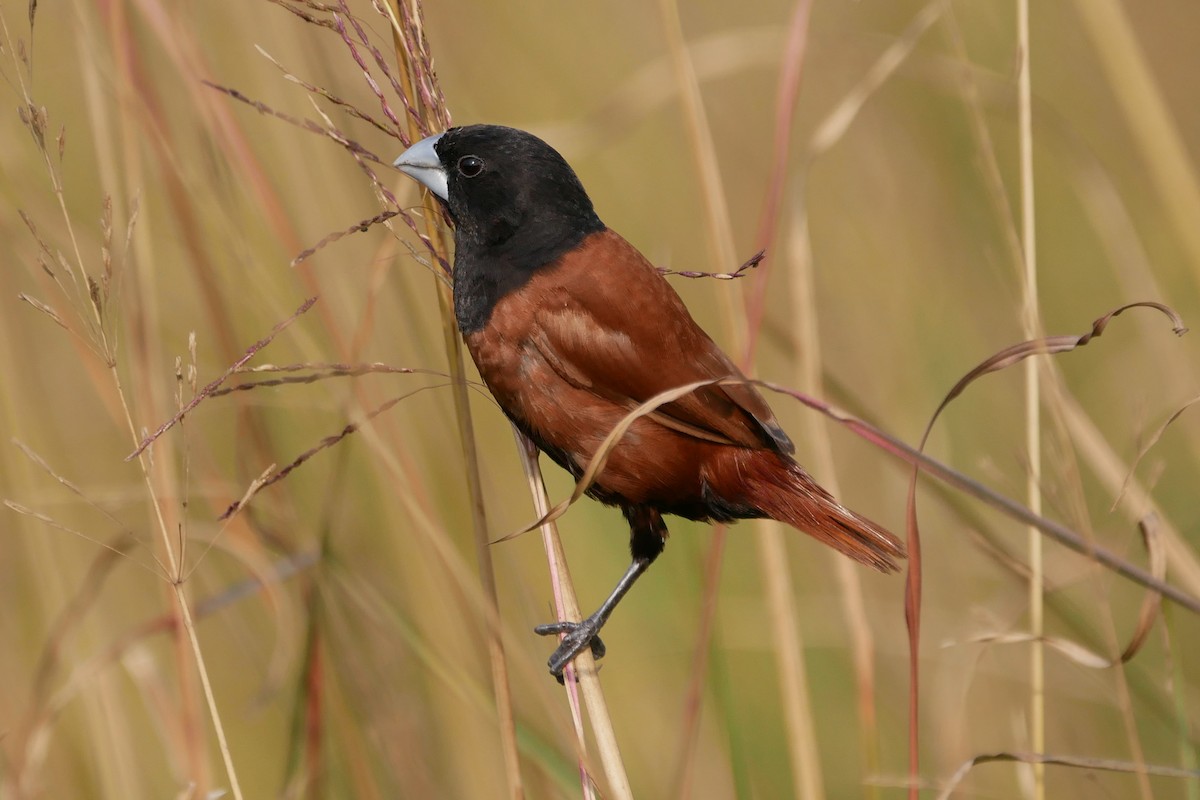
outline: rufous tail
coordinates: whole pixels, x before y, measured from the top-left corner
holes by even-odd
[[[737,487],[743,494],[738,500],[759,510],[769,517],[793,526],[859,562],[884,572],[899,571],[898,560],[906,557],[905,545],[885,528],[843,506],[801,467],[789,458],[769,451],[742,451],[737,454]]]

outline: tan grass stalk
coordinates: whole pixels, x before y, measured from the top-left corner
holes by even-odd
[[[1113,263],[1121,266],[1118,273],[1130,298],[1136,298],[1150,288],[1149,296],[1162,296],[1162,292],[1154,291],[1155,282],[1128,218],[1123,213],[1123,206],[1106,173],[1089,159],[1073,153],[1079,164],[1080,196],[1092,217],[1095,228],[1113,255]],[[961,72],[964,98],[972,131],[979,154],[989,200],[998,219],[1002,220],[1001,230],[1013,261],[1019,260],[1022,247],[1011,212],[992,140],[983,116],[978,88],[971,77],[965,45],[954,13],[947,14],[947,25],[956,55],[963,66]],[[1081,423],[1071,417],[1079,412],[1078,403],[1062,383],[1054,364],[1046,364],[1046,370],[1053,379],[1049,386],[1053,390],[1056,419],[1069,437],[1071,428],[1079,430]],[[1117,674],[1120,701],[1131,750],[1138,762],[1142,761],[1133,710],[1128,699],[1127,680],[1123,671]],[[1040,649],[1052,640],[1031,634],[1025,641],[1035,640],[1031,646]],[[1145,773],[1138,773],[1143,796],[1149,796]],[[1096,461],[1086,453],[1096,451],[1094,445],[1085,448],[1085,459],[1097,469]],[[1136,283],[1128,274],[1137,270]],[[1030,769],[1044,770],[1044,766],[1039,764]],[[1078,448],[1080,441],[1076,434],[1073,441]],[[1111,631],[1112,624],[1110,615],[1107,619]],[[1132,518],[1141,518],[1139,511]],[[1090,426],[1089,419],[1081,424]]]
[[[721,270],[737,263],[731,217],[711,129],[708,122],[696,70],[685,37],[676,0],[660,0],[660,10],[667,45],[684,113],[684,125],[698,170],[707,220],[705,227],[715,262]],[[744,321],[738,321],[734,301],[740,294],[739,287],[720,293],[721,309],[725,315],[726,329],[731,337],[730,348],[735,352],[743,352],[746,335]]]
[[[169,130],[161,95],[152,90],[121,95],[123,113],[115,117],[120,156],[114,150],[106,160],[126,165],[127,170],[114,185],[124,185],[126,193],[134,196],[146,176],[142,171],[147,161],[160,167],[155,176],[162,180],[189,265],[193,270],[203,307],[212,323],[208,327],[223,353],[230,356],[238,350],[231,315],[209,265],[208,245],[200,220],[202,212],[177,171],[170,145],[162,136],[146,136],[146,130]],[[179,486],[179,476],[174,473],[174,444],[161,445],[155,459],[138,458],[166,551],[171,554],[173,531],[181,534],[177,557],[169,565],[178,624],[172,629],[181,700],[180,721],[189,776],[200,788],[210,784],[207,749],[196,686],[197,676],[214,727],[229,786],[235,798],[242,797],[238,778],[188,604],[183,546],[183,520],[164,520],[164,509],[154,487],[156,480],[168,487]],[[161,318],[156,271],[147,268],[130,281],[123,312],[129,319],[126,347],[135,374],[147,377],[157,374],[161,346],[149,332],[159,329]],[[140,47],[135,43],[125,4],[116,4],[104,20],[122,86],[149,86],[149,66]],[[194,53],[194,46],[184,26],[160,25],[155,30],[166,53],[175,54],[181,74],[192,74],[197,61],[184,55]],[[146,379],[133,383],[138,408],[158,410],[168,406],[157,381]],[[134,239],[138,264],[153,264],[149,229],[142,225]],[[137,439],[127,398],[118,384],[118,393],[132,438]],[[88,98],[98,113],[107,114],[104,97]],[[194,678],[188,666],[189,650],[198,674]],[[157,15],[150,13],[148,19],[164,19]]]
[[[623,800],[632,800],[632,793],[611,719],[599,680],[595,662],[589,649],[585,649],[564,671],[564,685],[566,689],[580,758],[580,774],[583,796],[588,800],[594,800],[596,795],[586,762],[586,743],[579,701],[580,691],[587,707],[602,766],[614,796]],[[559,619],[579,620],[584,617],[580,609],[562,544],[549,504],[547,492],[541,473],[536,448],[514,429],[523,466],[537,513],[553,584],[556,612]]]
[[[878,728],[875,708],[876,686],[874,663],[875,642],[864,603],[860,568],[850,560],[836,555],[832,558],[836,574],[851,646],[858,703],[859,733],[865,777],[879,773]],[[793,217],[787,245],[791,296],[799,326],[796,336],[805,345],[799,348],[798,383],[802,391],[818,396],[823,394],[823,369],[819,331],[819,315],[807,214],[801,209]],[[805,439],[813,454],[813,473],[836,496],[841,496],[832,446],[826,425],[818,416],[809,415]],[[864,789],[870,797],[878,797],[878,787],[866,783]]]
[[[1033,151],[1029,0],[1017,0],[1018,72],[1018,94],[1021,232],[1023,260],[1023,327],[1027,340],[1041,336],[1036,253]],[[1043,583],[1044,573],[1042,538],[1037,528],[1029,527],[1028,544],[1031,575],[1029,585],[1030,627],[1034,640],[1030,646],[1030,739],[1033,752],[1045,752],[1045,732],[1044,617]],[[1040,408],[1041,400],[1039,359],[1028,359],[1024,366],[1025,388],[1025,425],[1029,467],[1026,485],[1026,504],[1033,514],[1042,515],[1041,477],[1042,473]],[[1033,763],[1034,800],[1045,800],[1045,766],[1041,763]]]
[[[819,758],[816,749],[816,737],[806,690],[803,650],[798,633],[787,555],[782,532],[777,524],[762,523],[760,529],[760,552],[766,583],[766,591],[777,650],[781,685],[788,724],[790,752],[794,763],[794,779],[803,799],[823,797]],[[635,420],[653,413],[660,406],[708,385],[722,382],[710,379],[689,384],[659,393],[628,413],[610,432],[592,457],[570,496],[541,515],[537,521],[504,539],[524,533],[557,519],[575,502],[579,500],[601,470],[610,452]],[[587,662],[582,662],[579,672],[587,674]],[[560,548],[555,536],[552,544]],[[589,688],[584,685],[585,699]]]
[[[547,519],[540,527],[552,582],[556,613],[559,619],[583,619],[565,559],[559,559],[564,553],[555,522]],[[587,750],[575,663],[571,662],[564,670],[564,683],[575,736],[582,792],[586,800],[594,800],[595,794],[586,761]],[[549,512],[549,501],[538,459],[538,452],[522,434],[514,429],[514,434],[536,512],[543,520]],[[595,663],[593,658],[589,677],[596,679]]]
[[[493,562],[489,545],[479,460],[468,396],[462,345],[456,326],[450,289],[439,281],[437,288],[444,323],[443,332],[452,379],[451,386],[463,454],[467,467],[473,539],[487,615],[488,651],[492,674],[498,724],[508,786],[508,796],[516,800],[524,797],[516,735],[516,727],[507,662],[503,645],[498,593]],[[437,219],[432,200],[426,195],[427,220]],[[449,255],[443,233],[433,241],[440,242],[440,251],[443,256]]]
[[[503,645],[497,586],[489,544],[479,459],[468,395],[462,345],[454,316],[451,287],[439,280],[436,285],[445,348],[450,370],[454,411],[466,468],[473,539],[487,618],[487,643],[507,785],[507,795],[514,800],[524,797],[508,668]],[[420,131],[412,117],[406,115],[409,136],[414,140],[429,131],[445,129],[449,121],[447,109],[431,107],[416,90],[419,78],[414,75],[414,61],[426,54],[416,52],[424,41],[421,5],[415,1],[406,12],[399,7],[400,0],[388,0],[387,9],[392,26],[398,73],[407,97],[420,109],[426,129]],[[447,230],[441,222],[440,208],[428,193],[423,193],[427,234],[439,258],[448,262],[450,250]]]
[[[167,562],[168,574],[180,621],[193,659],[217,740],[219,749],[234,800],[242,800],[241,788],[200,643],[196,631],[186,590],[185,565],[182,560],[182,541],[177,545],[173,541],[153,479],[151,461],[146,453],[140,453],[137,457],[155,516]],[[110,364],[113,383],[120,401],[132,442],[136,446],[139,442],[138,432],[132,417],[114,360]],[[195,757],[197,744],[193,742],[188,755]],[[188,681],[186,674],[180,677],[186,687]]]
[[[760,544],[759,550],[760,564],[765,580],[765,590],[771,622],[776,664],[779,671],[780,691],[788,738],[787,748],[791,765],[794,796],[806,800],[818,800],[825,797],[818,742],[819,738],[810,697],[803,641],[795,611],[795,593],[789,570],[790,565],[782,523],[765,521],[758,524]]]

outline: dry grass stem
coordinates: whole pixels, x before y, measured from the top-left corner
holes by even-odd
[[[1026,338],[1032,340],[1043,336],[1039,306],[1033,154],[1031,44],[1028,0],[1017,0],[1018,99],[1023,305],[1022,323]],[[1030,742],[1035,753],[1045,751],[1045,675],[1043,642],[1044,620],[1044,564],[1042,538],[1037,528],[1030,527],[1027,534],[1030,567],[1029,600],[1030,628],[1033,639],[1029,650],[1030,690]],[[1042,395],[1039,363],[1030,360],[1025,362],[1025,443],[1030,467],[1026,481],[1026,502],[1032,513],[1042,515],[1042,432],[1041,415]],[[1045,772],[1043,764],[1033,764],[1034,800],[1045,800]]]

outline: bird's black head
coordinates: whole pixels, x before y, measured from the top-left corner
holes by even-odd
[[[427,186],[448,208],[456,227],[456,242],[460,249],[483,250],[502,257],[522,261],[553,260],[543,256],[566,242],[567,249],[588,233],[604,228],[581,182],[562,156],[547,143],[525,131],[496,125],[473,125],[451,129],[417,143],[398,158],[394,165]]]
[[[455,307],[464,333],[485,324],[496,301],[525,284],[534,272],[579,244],[586,235],[604,229],[581,182],[562,156],[544,141],[524,131],[496,125],[472,125],[452,129],[414,144],[394,162],[397,168],[424,184],[446,205],[455,224]]]

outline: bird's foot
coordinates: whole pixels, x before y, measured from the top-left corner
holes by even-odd
[[[590,648],[593,658],[598,659],[604,656],[606,649],[598,634],[605,620],[594,614],[580,622],[562,621],[541,625],[534,628],[534,632],[540,635],[552,635],[565,634],[558,647],[547,661],[549,669],[559,682],[563,683],[563,670],[574,658],[586,648]]]

